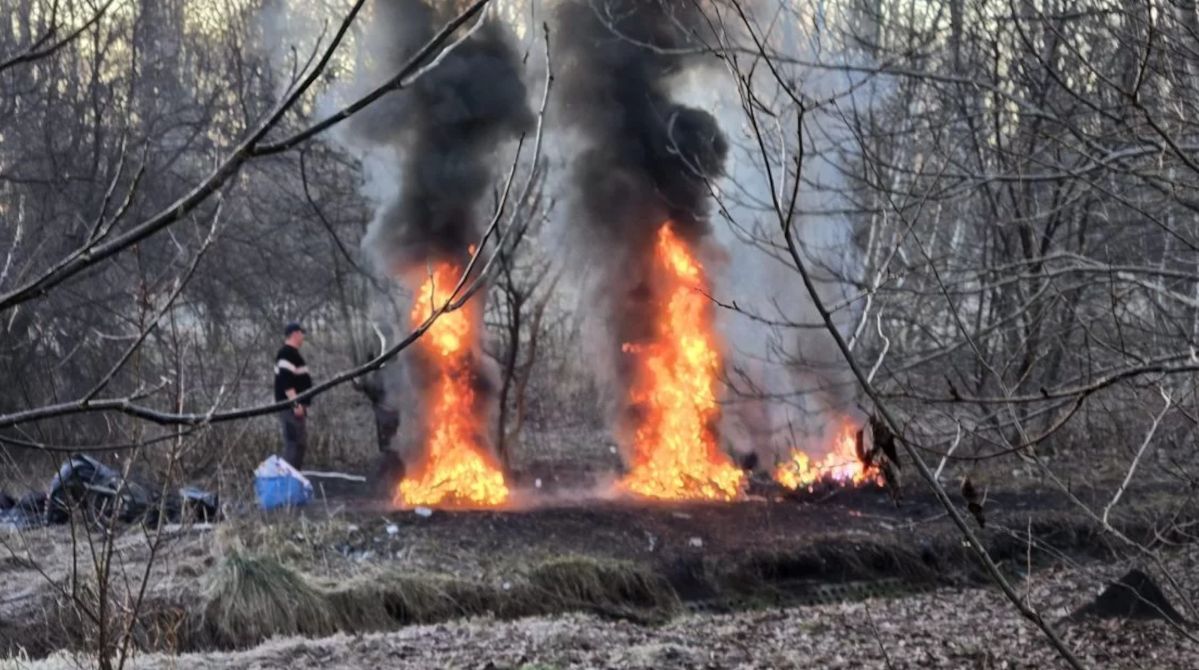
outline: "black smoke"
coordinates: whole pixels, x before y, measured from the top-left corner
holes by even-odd
[[[585,147],[575,158],[573,179],[577,208],[586,217],[586,225],[614,243],[637,248],[644,246],[664,220],[672,219],[680,235],[693,240],[707,233],[705,180],[720,177],[728,147],[723,134],[711,114],[673,101],[669,87],[672,76],[701,63],[700,57],[676,53],[693,46],[694,35],[705,26],[692,0],[570,0],[558,6],[555,31],[561,121],[581,133]]]
[[[478,242],[481,229],[479,213],[485,197],[498,175],[500,146],[532,128],[535,118],[528,104],[526,87],[521,77],[521,60],[502,21],[491,19],[441,58],[439,62],[407,89],[388,94],[351,119],[349,129],[353,146],[393,153],[399,160],[394,185],[382,184],[394,197],[384,204],[373,222],[364,245],[389,275],[411,281],[424,278],[425,264],[447,262],[462,270],[470,246]],[[362,47],[364,69],[377,73],[377,80],[392,76],[460,10],[454,0],[375,0]],[[419,349],[401,367],[389,366],[389,374],[406,373],[407,379],[391,385],[386,400],[393,405],[417,408],[410,415],[420,417],[426,397],[424,393],[436,379],[436,370]],[[460,374],[468,374],[475,393],[477,415],[484,417],[494,408],[494,370],[476,349],[471,351]],[[416,419],[404,423],[399,445],[407,460],[421,456],[413,451],[424,442],[424,423]],[[478,294],[463,308],[477,317],[481,316],[483,294]]]
[[[698,249],[708,234],[708,182],[721,176],[729,146],[715,119],[707,112],[680,104],[672,98],[671,81],[690,68],[705,66],[704,56],[695,54],[696,39],[708,30],[695,0],[567,0],[558,5],[554,22],[557,119],[577,134],[582,146],[572,160],[572,225],[580,227],[588,246],[588,257],[600,263],[598,284],[590,300],[603,312],[607,326],[602,355],[622,387],[630,381],[629,358],[621,354],[622,345],[649,338],[659,295],[648,272],[658,229],[669,219],[678,235]]]
[[[398,197],[384,208],[373,225],[368,244],[393,274],[430,260],[462,259],[480,234],[477,209],[496,176],[496,149],[531,127],[534,119],[520,74],[520,59],[502,22],[491,20],[451,52],[433,69],[419,79],[412,88],[387,95],[353,119],[351,131],[359,143],[396,148],[402,156]],[[376,0],[370,28],[371,56],[378,61],[376,68],[385,73],[395,72],[453,16],[455,3],[414,0]]]

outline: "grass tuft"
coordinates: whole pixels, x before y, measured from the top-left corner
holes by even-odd
[[[659,620],[670,616],[680,608],[680,601],[676,593],[663,578],[632,562],[599,559],[587,557],[570,556],[551,559],[535,567],[528,576],[530,589],[546,603],[558,610],[581,609],[622,618]]]
[[[407,572],[401,572],[397,569],[386,569],[369,573],[343,585],[338,585],[328,589],[327,596],[331,608],[340,622],[349,630],[357,630],[387,627],[389,623],[407,624],[436,622],[454,618],[485,613],[494,609],[496,600],[494,592],[486,586],[462,581],[446,576]]]
[[[302,635],[316,637],[332,634],[339,626],[323,594],[311,585],[303,576],[271,557],[246,555],[236,550],[226,555],[214,571],[206,593],[203,624],[205,629],[218,643],[236,647],[257,643],[273,635]]]

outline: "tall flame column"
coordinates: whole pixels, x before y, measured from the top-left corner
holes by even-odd
[[[418,342],[420,352],[432,366],[435,378],[425,397],[424,426],[425,443],[424,458],[399,485],[394,502],[400,506],[492,507],[504,504],[510,495],[503,473],[482,440],[485,430],[477,409],[471,360],[472,350],[481,329],[478,311],[468,307],[440,315]],[[446,262],[437,265],[418,287],[410,317],[413,327],[418,326],[444,305],[453,292],[461,271]]]
[[[631,404],[641,408],[633,434],[631,469],[621,485],[631,492],[649,498],[729,500],[740,496],[745,476],[719,448],[714,428],[721,414],[716,395],[718,377],[722,367],[703,267],[667,222],[659,229],[651,273],[661,299],[650,342],[623,345],[625,353],[639,358],[630,396]]]

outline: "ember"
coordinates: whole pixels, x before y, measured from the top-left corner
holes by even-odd
[[[481,440],[483,432],[477,410],[470,359],[472,346],[480,327],[478,311],[468,307],[442,314],[419,341],[421,350],[435,370],[435,380],[428,391],[428,405],[425,412],[425,446],[423,458],[400,484],[394,502],[401,506],[492,507],[504,504],[509,494],[504,475]],[[420,285],[410,317],[414,326],[419,325],[444,304],[451,295],[460,271],[449,264],[441,263]]]
[[[823,459],[814,462],[806,452],[797,448],[792,450],[790,459],[778,465],[774,473],[775,480],[784,487],[793,490],[812,486],[819,482],[826,482],[841,485],[859,485],[872,482],[882,485],[882,477],[877,466],[867,462],[863,445],[858,444],[860,433],[856,425],[848,420],[843,420],[832,441],[831,447]]]
[[[716,381],[722,364],[717,345],[703,268],[667,222],[659,229],[653,264],[654,280],[662,289],[663,300],[658,313],[651,342],[623,345],[623,351],[639,358],[629,400],[644,409],[634,430],[630,472],[622,482],[622,487],[640,496],[669,500],[689,499],[730,500],[740,497],[745,476],[718,447],[714,428],[720,413],[716,397]]]

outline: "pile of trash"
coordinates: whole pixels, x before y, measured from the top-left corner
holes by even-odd
[[[0,491],[0,523],[24,528],[67,523],[74,512],[80,514],[87,523],[100,527],[107,527],[114,522],[127,523],[144,523],[151,526],[166,523],[218,521],[221,515],[217,494],[192,487],[185,487],[163,493],[162,487],[149,487],[131,478],[125,478],[117,471],[86,455],[75,455],[65,462],[51,480],[46,492],[31,492],[16,500]]]

